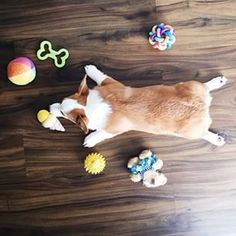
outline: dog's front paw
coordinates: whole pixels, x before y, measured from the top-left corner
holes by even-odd
[[[86,65],[85,68],[86,74],[99,85],[101,85],[103,81],[107,78],[107,74],[106,76],[104,73],[97,69],[97,67],[93,65]]]
[[[94,147],[100,140],[98,138],[98,134],[96,131],[91,133],[87,136],[86,137],[83,144],[84,147],[89,147],[87,148]]]
[[[86,137],[83,144],[86,147],[93,147],[97,144],[107,139],[114,137],[115,135],[102,130],[98,130],[100,131],[95,131],[91,133],[87,136]]]
[[[93,79],[95,76],[96,78],[96,75],[100,72],[97,68],[96,66],[92,65],[86,65],[84,68],[86,73],[89,77]]]

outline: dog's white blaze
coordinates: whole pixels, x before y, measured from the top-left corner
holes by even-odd
[[[68,113],[77,108],[80,108],[85,109],[85,107],[77,102],[76,100],[68,98],[65,98],[61,104],[61,110],[64,114]]]

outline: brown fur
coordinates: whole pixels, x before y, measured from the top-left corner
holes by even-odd
[[[134,130],[157,134],[166,134],[178,136],[190,139],[200,138],[206,134],[211,123],[211,119],[209,115],[209,108],[211,100],[211,97],[206,86],[200,82],[192,81],[181,83],[171,86],[161,85],[151,86],[140,88],[133,88],[125,86],[119,82],[111,78],[107,78],[103,83],[102,86],[95,87],[105,101],[111,105],[112,109],[112,113],[109,118],[104,130],[115,135],[126,132],[130,130]],[[76,99],[83,104],[87,93],[86,90],[87,87],[85,79],[81,84],[79,92],[72,96],[71,97]],[[77,109],[73,115],[77,117],[81,110]],[[86,119],[84,119],[84,126],[86,123]]]
[[[86,135],[89,131],[87,127],[88,122],[88,118],[87,118],[85,113],[83,109],[82,109],[76,108],[78,109],[75,109],[68,114],[67,115],[68,119],[75,123],[76,124],[83,130]]]

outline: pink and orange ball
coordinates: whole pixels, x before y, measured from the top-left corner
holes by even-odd
[[[28,84],[34,80],[36,76],[36,69],[34,64],[29,58],[25,57],[18,57],[10,62],[8,65],[7,69],[8,79],[13,83],[17,85],[24,85]]]

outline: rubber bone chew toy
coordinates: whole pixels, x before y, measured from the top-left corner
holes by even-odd
[[[167,179],[164,174],[160,172],[160,171],[163,166],[163,161],[157,158],[157,156],[149,150],[145,150],[140,153],[139,157],[135,157],[130,159],[127,166],[131,173],[130,178],[133,182],[139,182],[142,180],[144,185],[147,187],[158,187],[163,185],[167,183]]]
[[[55,103],[50,106],[50,112],[49,112],[46,110],[40,110],[37,115],[37,117],[39,121],[42,125],[43,127],[48,128],[51,130],[55,130],[59,131],[64,132],[65,130],[61,123],[57,117],[64,117],[60,111],[60,105],[59,103]]]
[[[62,48],[57,51],[52,48],[52,43],[46,40],[40,43],[40,47],[38,51],[37,52],[37,56],[39,60],[47,60],[45,59],[50,58],[54,61],[54,65],[58,68],[60,68],[64,67],[69,56],[69,53],[67,49],[63,48]]]

